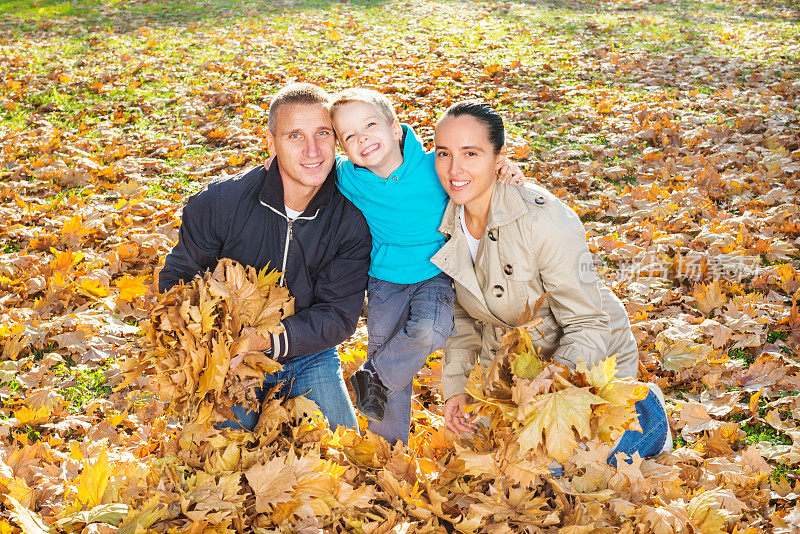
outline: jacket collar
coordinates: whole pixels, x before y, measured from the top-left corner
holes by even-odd
[[[505,324],[490,312],[475,270],[481,267],[473,265],[466,238],[462,232],[455,231],[461,224],[458,206],[449,200],[439,231],[449,239],[430,261],[461,285],[477,299],[485,312],[480,319],[492,323]],[[487,231],[510,223],[528,213],[527,205],[516,188],[497,183],[493,192],[490,207],[490,212],[487,222]],[[476,260],[480,261],[485,241],[483,237],[488,232],[484,231]]]
[[[498,182],[495,186],[490,203],[489,215],[487,219],[487,230],[499,227],[510,223],[527,214],[528,208],[522,196],[516,187],[505,185]],[[460,207],[450,200],[446,208],[438,231],[447,237],[452,237],[455,233],[456,224],[461,224],[457,216]]]
[[[273,160],[271,165],[263,171],[265,175],[263,185],[259,197],[260,203],[280,213],[285,215],[285,209],[283,185],[276,156]],[[331,170],[320,188],[304,211],[302,215],[313,215],[321,208],[330,203],[335,191],[336,167],[334,164]]]

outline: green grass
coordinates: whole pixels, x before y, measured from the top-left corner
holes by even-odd
[[[76,9],[72,6],[73,2],[53,0],[41,0],[25,1],[13,0],[9,1],[0,2],[0,14],[8,16],[14,16],[27,19],[40,19],[46,17],[66,16],[76,14]]]
[[[739,359],[744,361],[748,366],[754,363],[756,358],[754,352],[755,351],[738,348],[739,349],[733,349],[728,351],[728,357],[732,359]]]
[[[592,109],[605,91],[625,104],[650,99],[638,76],[664,52],[707,56],[710,66],[756,55],[755,64],[773,61],[777,48],[762,52],[763,40],[748,38],[756,29],[723,2],[689,2],[657,4],[633,11],[616,4],[601,8],[591,1],[528,3],[461,2],[455,0],[409,3],[396,0],[340,3],[326,0],[266,4],[249,0],[117,2],[40,0],[0,2],[0,30],[7,29],[9,46],[26,51],[0,68],[2,78],[22,84],[18,90],[0,83],[0,98],[13,101],[9,109],[0,108],[0,132],[25,132],[34,120],[45,119],[69,135],[78,135],[97,144],[87,150],[98,155],[109,141],[108,127],[121,136],[145,138],[177,137],[215,121],[240,119],[236,106],[261,103],[289,78],[314,82],[333,90],[363,84],[381,87],[396,81],[413,87],[421,74],[439,68],[455,68],[462,76],[461,80],[445,75],[425,79],[444,95],[423,104],[415,100],[407,108],[435,118],[450,102],[465,96],[484,96],[509,115],[529,110],[530,118],[508,121],[509,133],[522,138],[534,149],[530,161],[545,161],[556,148],[579,149],[587,142],[609,144],[589,117],[579,116],[570,124],[559,119],[584,107]],[[190,193],[201,185],[184,178],[193,154],[165,158],[171,170],[146,180],[148,195],[159,197]],[[242,103],[216,105],[203,95],[231,90],[237,91]],[[717,91],[719,82],[712,76],[696,76],[692,87],[705,94]],[[788,42],[800,37],[800,25],[781,24],[774,29]],[[186,142],[211,155],[229,146],[195,139]],[[615,180],[603,177],[592,188],[611,182],[620,188],[637,182],[633,171]],[[519,95],[535,95],[545,85],[561,98],[556,101]],[[680,98],[688,92],[666,84],[662,87],[667,98]],[[619,159],[643,147],[633,141],[619,148]],[[486,81],[485,65],[499,64],[502,72]],[[724,110],[707,112],[708,123],[723,120]],[[401,118],[413,124],[420,116],[406,117],[402,103],[397,102]],[[522,63],[521,71],[506,71],[515,60]],[[616,158],[599,157],[606,166],[616,164]],[[182,111],[187,103],[197,107],[197,113]],[[781,72],[797,72],[788,61]],[[40,157],[35,145],[26,156]],[[335,41],[329,38],[334,29],[342,36]],[[92,89],[94,81],[103,81],[102,89]],[[594,158],[585,153],[575,163]],[[343,77],[343,64],[353,72]],[[699,16],[690,18],[682,6]],[[420,133],[430,136],[430,125]],[[764,8],[779,17],[777,9]]]
[[[791,467],[784,465],[778,465],[773,467],[773,470],[771,474],[771,478],[776,481],[779,481],[782,477],[790,481],[796,481],[800,476],[800,468],[795,467]]]
[[[771,427],[765,424],[761,424],[757,422],[750,422],[743,425],[741,428],[747,435],[745,439],[748,443],[754,444],[763,441],[767,441],[774,444],[781,445],[791,445],[792,439],[787,435],[780,433]]]
[[[62,386],[59,391],[62,396],[69,404],[70,411],[75,412],[80,412],[85,402],[98,398],[103,398],[108,396],[111,392],[111,388],[106,385],[107,381],[104,370],[112,362],[104,362],[104,367],[88,370],[81,370],[69,366],[69,364],[63,364],[56,369],[56,375],[62,379],[67,383],[74,381],[74,385],[66,386]]]
[[[788,332],[781,331],[769,330],[767,337],[767,343],[773,343],[778,340],[782,341],[786,341],[788,338]]]

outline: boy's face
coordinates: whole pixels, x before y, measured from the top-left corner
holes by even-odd
[[[399,141],[402,137],[402,129],[397,119],[390,125],[377,108],[367,103],[355,101],[345,104],[337,108],[332,118],[333,124],[340,144],[347,155],[353,163],[367,168],[376,174],[385,178],[402,164],[402,154]]]

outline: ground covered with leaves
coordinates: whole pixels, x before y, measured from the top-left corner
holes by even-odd
[[[795,532],[799,527],[800,357],[800,16],[795,3],[775,0],[650,0],[487,2],[183,2],[166,1],[65,2],[44,0],[0,4],[0,508],[0,532],[330,531],[381,532]],[[571,373],[544,364],[527,377],[512,365],[526,345],[512,339],[511,371],[472,380],[487,426],[473,438],[458,441],[443,432],[438,384],[442,363],[434,356],[417,380],[411,446],[392,448],[371,434],[325,431],[307,401],[270,401],[255,434],[185,424],[160,401],[152,374],[129,379],[158,336],[147,319],[161,308],[153,277],[177,237],[181,204],[211,177],[236,173],[264,161],[268,95],[291,80],[313,81],[331,90],[362,84],[384,91],[429,144],[436,116],[453,101],[476,96],[494,103],[506,116],[513,159],[580,214],[600,270],[627,308],[643,359],[639,376],[664,388],[676,449],[669,455],[607,467],[603,438],[624,420],[607,368]],[[588,443],[565,463],[565,477],[553,478],[541,466],[541,455],[565,458],[550,435]],[[341,349],[346,375],[363,359],[363,330]],[[551,402],[580,410],[567,428],[542,410]],[[208,335],[212,316],[187,312],[185,327]],[[245,395],[206,381],[219,397]]]

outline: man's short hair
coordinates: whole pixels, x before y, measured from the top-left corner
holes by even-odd
[[[325,106],[330,102],[330,95],[322,88],[316,85],[308,83],[292,83],[279,90],[273,97],[270,103],[268,118],[268,128],[273,134],[276,133],[277,113],[281,106],[296,104],[310,105],[319,104]]]
[[[391,103],[388,98],[378,91],[364,88],[350,88],[342,91],[335,95],[329,105],[329,111],[332,118],[337,109],[351,102],[361,102],[371,105],[376,108],[385,119],[390,126],[397,120],[397,116]]]

